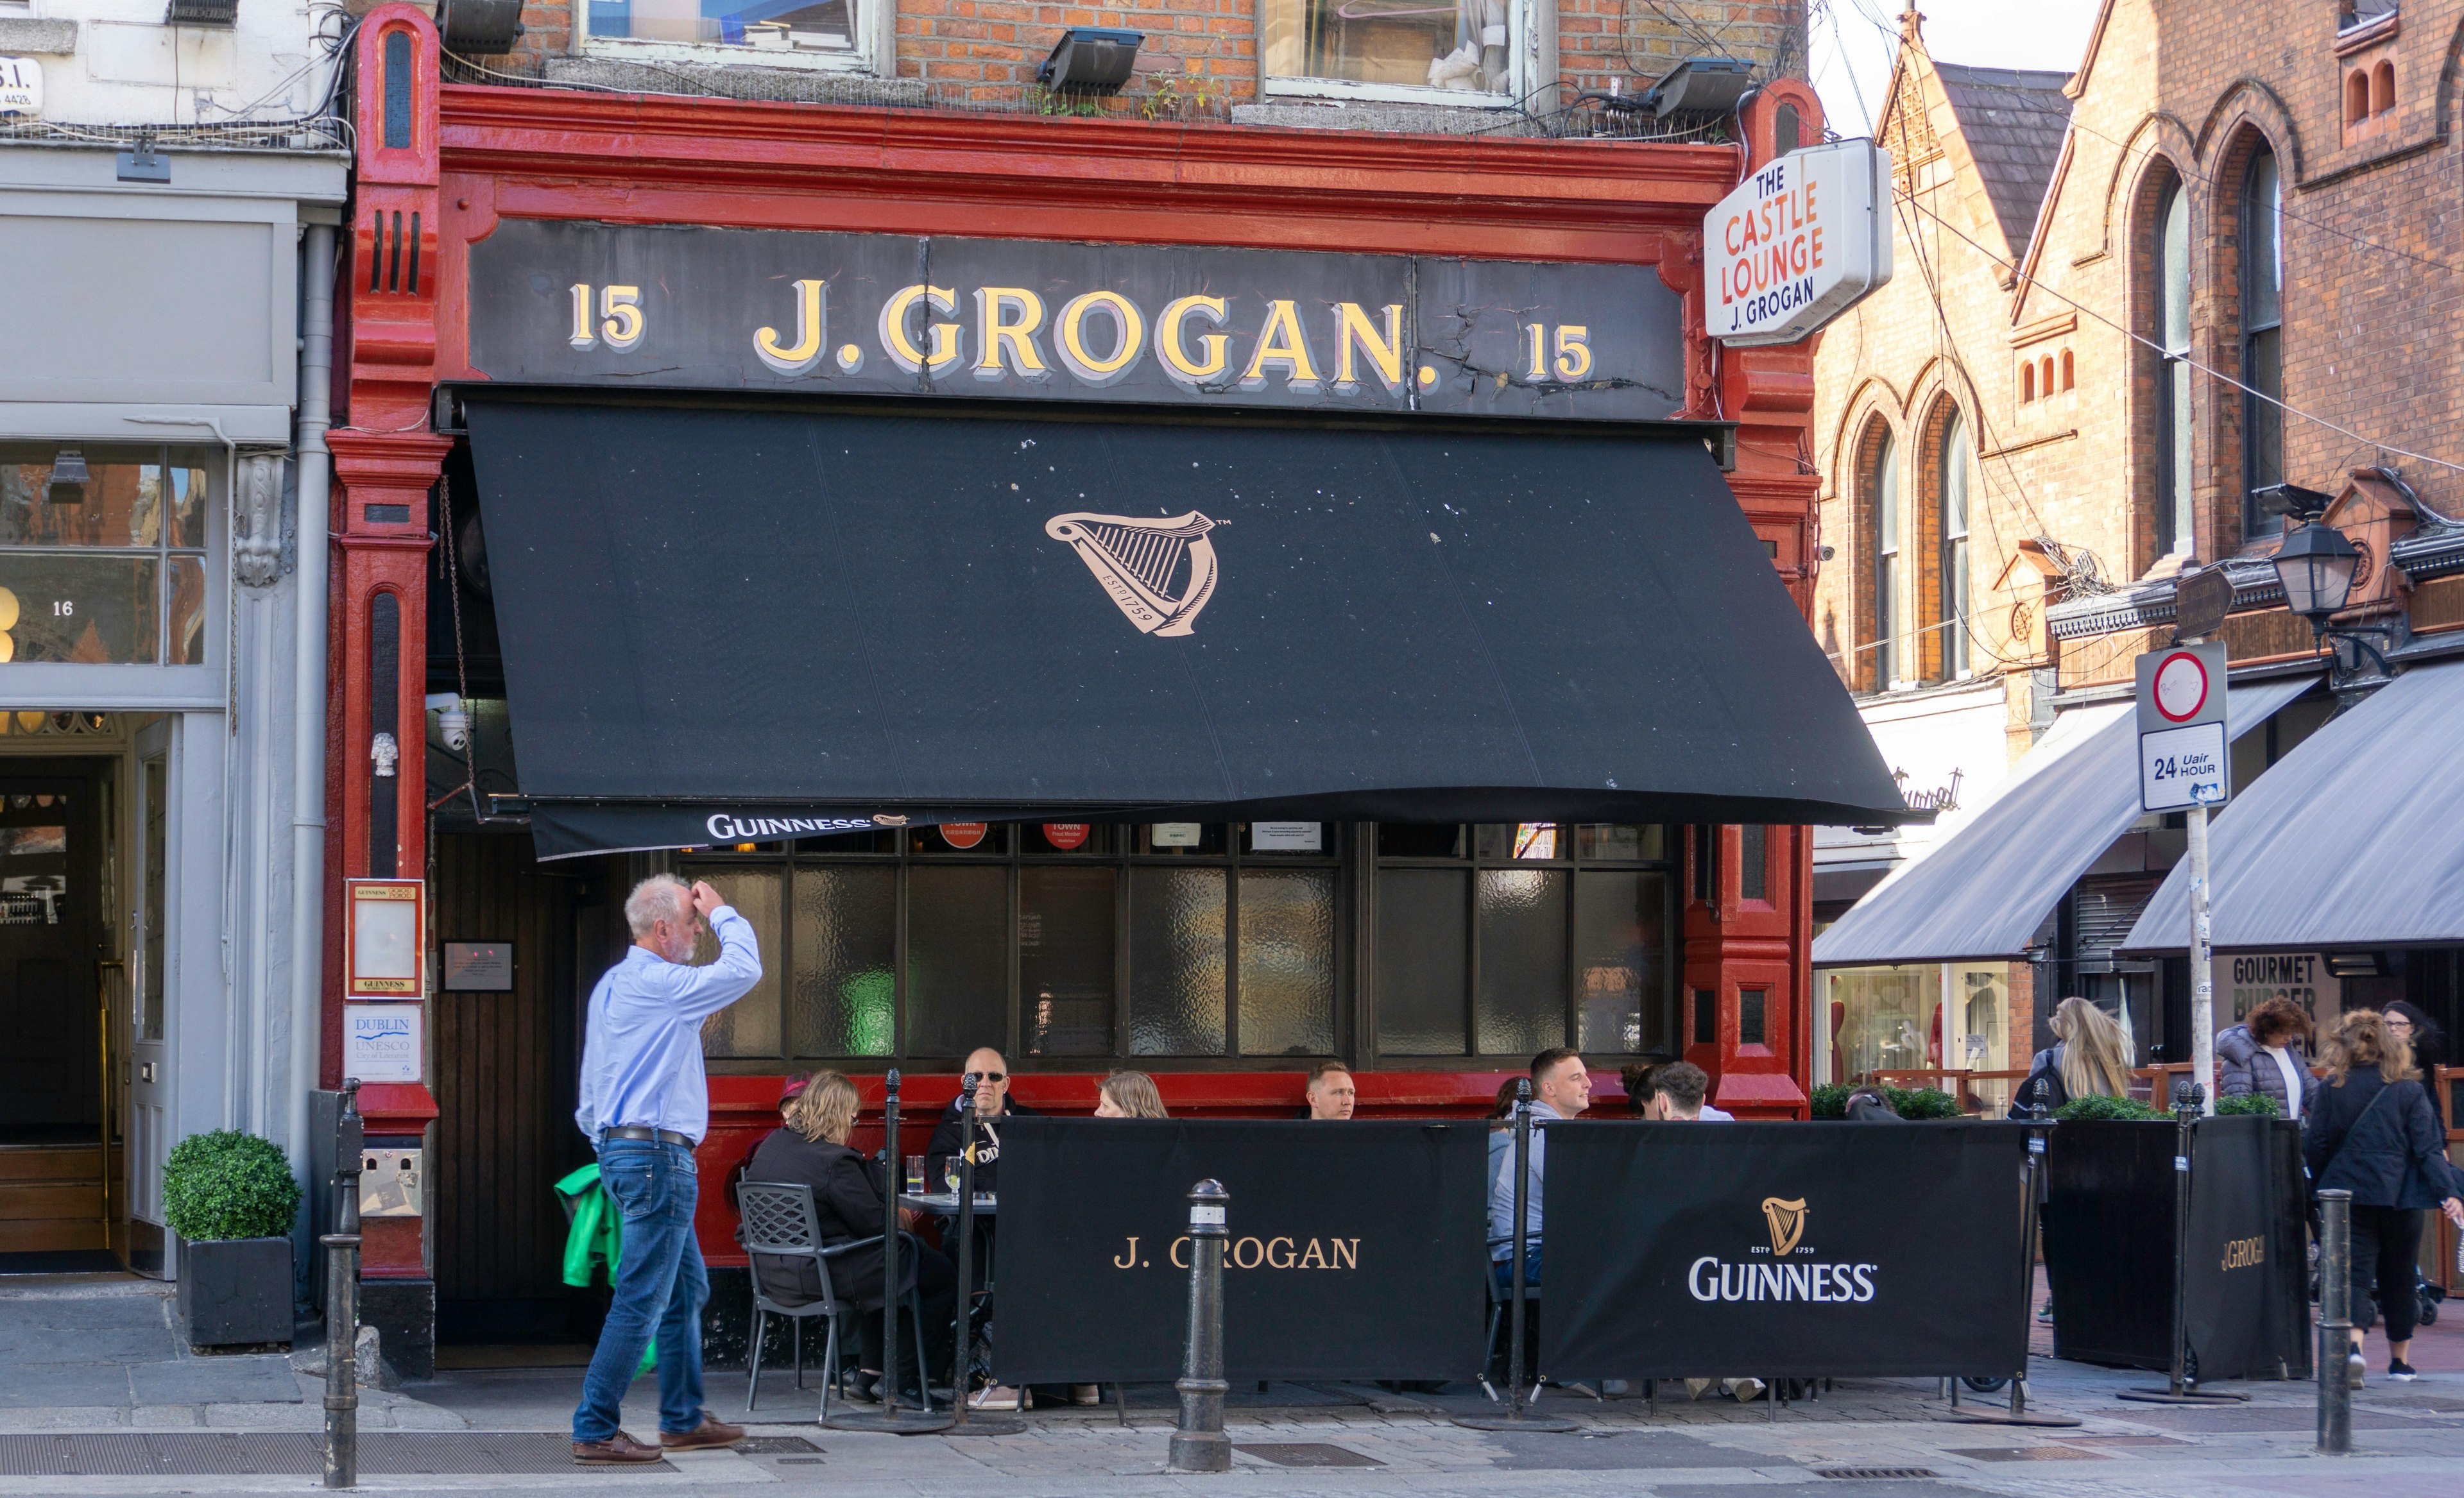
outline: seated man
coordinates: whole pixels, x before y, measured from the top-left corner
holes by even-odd
[[[1310,1069],[1305,1087],[1306,1110],[1303,1116],[1312,1120],[1329,1121],[1348,1120],[1353,1116],[1356,1100],[1356,1088],[1350,1070],[1341,1062],[1320,1062]]]
[[[1037,1111],[1009,1099],[1010,1081],[1004,1058],[994,1048],[980,1047],[969,1054],[963,1069],[979,1077],[976,1089],[975,1189],[979,1195],[997,1194],[997,1166],[1001,1152],[1000,1122],[1007,1116],[1034,1116]],[[946,1167],[959,1151],[959,1100],[954,1097],[937,1122],[927,1147],[927,1190],[937,1192],[946,1190]]]
[[[1649,1081],[1653,1090],[1651,1116],[1663,1121],[1734,1121],[1733,1115],[1704,1102],[1710,1083],[1706,1073],[1700,1068],[1683,1061],[1655,1068]]]
[[[1531,1063],[1533,1130],[1529,1157],[1529,1179],[1525,1195],[1527,1236],[1526,1280],[1530,1286],[1541,1284],[1541,1232],[1546,1133],[1539,1125],[1545,1120],[1575,1118],[1588,1109],[1591,1086],[1589,1073],[1578,1053],[1569,1047],[1556,1047],[1540,1052]],[[1512,1135],[1509,1130],[1490,1180],[1488,1232],[1492,1271],[1501,1295],[1510,1291],[1514,1197]]]

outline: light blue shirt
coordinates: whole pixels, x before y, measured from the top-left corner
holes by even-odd
[[[1507,1262],[1512,1258],[1513,1141],[1511,1129],[1491,1135],[1492,1144],[1502,1136],[1503,1150],[1493,1150],[1488,1210],[1488,1236],[1492,1262]],[[1543,1185],[1546,1133],[1540,1122],[1562,1118],[1551,1105],[1536,1101],[1531,1105],[1532,1128],[1529,1159],[1529,1184],[1526,1201],[1529,1244],[1535,1246],[1540,1243],[1543,1215]]]
[[[701,1022],[747,994],[762,978],[755,930],[733,907],[721,905],[711,914],[710,923],[722,947],[716,961],[700,966],[670,962],[637,944],[598,982],[589,1003],[575,1122],[595,1142],[604,1128],[632,1126],[672,1130],[699,1143],[708,1128],[708,1094],[700,1038]]]

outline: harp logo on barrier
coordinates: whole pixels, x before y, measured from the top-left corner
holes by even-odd
[[[1073,513],[1053,517],[1045,525],[1047,536],[1070,544],[1122,613],[1142,633],[1163,636],[1188,636],[1216,586],[1219,562],[1207,534],[1219,523],[1195,511],[1177,518],[1153,518]]]
[[[1806,1224],[1807,1205],[1804,1200],[1789,1201],[1775,1198],[1763,1199],[1761,1208],[1765,1216],[1774,1256],[1788,1256],[1801,1239]]]

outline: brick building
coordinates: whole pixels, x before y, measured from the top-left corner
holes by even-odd
[[[1911,15],[1881,129],[1897,155],[1899,280],[1829,333],[1817,358],[1816,436],[1827,561],[1816,589],[1815,628],[1874,720],[1907,716],[1969,680],[2002,706],[2013,788],[2080,742],[2131,691],[2134,658],[2172,640],[2179,580],[2214,567],[2232,584],[2222,637],[2233,663],[2235,795],[2388,675],[2464,646],[2464,562],[2450,517],[2464,513],[2453,323],[2461,288],[2443,200],[2450,174],[2458,4],[2185,6],[2107,0],[2075,75],[1988,74],[1932,60]],[[2054,998],[2082,993],[2128,1019],[2144,1063],[2184,1065],[2189,1057],[2188,960],[2131,927],[2183,854],[2180,816],[2137,818],[2067,879],[2013,958],[2007,1067],[2022,1066]],[[2379,631],[2331,657],[2285,605],[2272,560],[2288,530],[2321,511],[2365,555],[2344,625]],[[2454,1004],[2452,950],[2345,954],[2343,1002],[2412,995],[2440,1014]],[[1994,788],[1971,777],[1930,853],[1994,822]],[[1890,839],[1835,836],[1828,861],[1883,878]],[[1864,914],[1913,879],[1883,885],[1825,955],[1884,953]],[[1918,965],[1832,976],[1833,984],[1897,980],[1924,1032]],[[2229,953],[2216,958],[2218,1025],[2260,991],[2235,985]],[[2334,980],[2304,1002],[2337,1003]]]

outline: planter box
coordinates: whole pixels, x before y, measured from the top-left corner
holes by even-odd
[[[192,1348],[290,1343],[294,1329],[292,1242],[287,1236],[213,1242],[181,1241],[176,1304],[181,1328]]]
[[[2055,1355],[2059,1358],[2160,1371],[2169,1369],[2174,1290],[2176,1126],[2171,1122],[2100,1120],[2061,1123],[2052,1130],[2044,1258],[2056,1310]],[[2308,1377],[2310,1346],[2299,1132],[2291,1121],[2238,1115],[2205,1119],[2194,1127],[2186,1285],[2188,1334],[2196,1376],[2204,1381]]]

